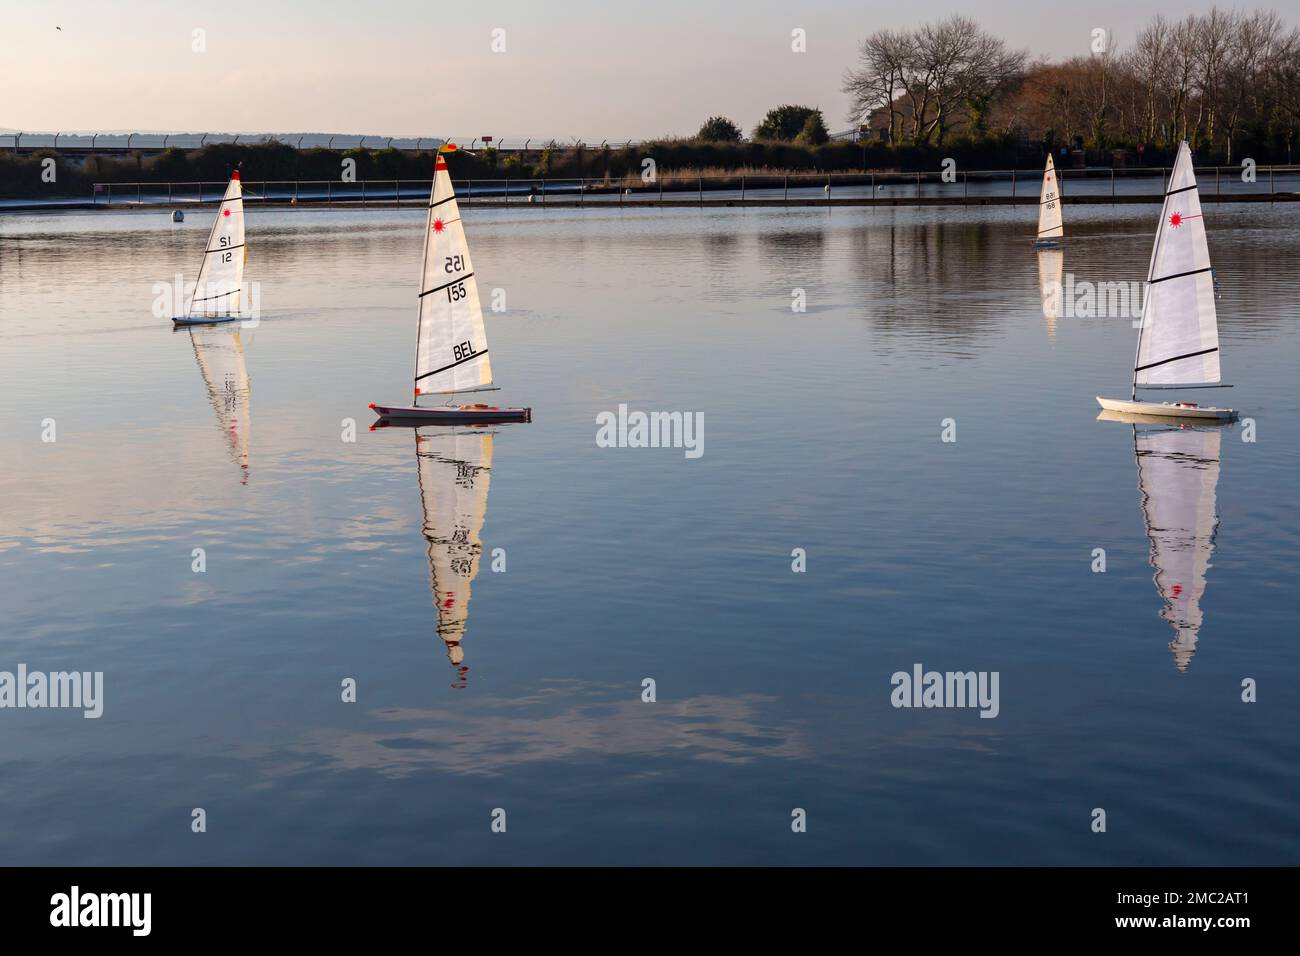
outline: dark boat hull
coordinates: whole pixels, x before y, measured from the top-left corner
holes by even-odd
[[[432,424],[488,424],[517,422],[522,423],[531,422],[531,408],[512,408],[481,405],[428,407],[410,406],[386,406],[371,403],[370,407],[380,419],[396,421],[415,421]]]

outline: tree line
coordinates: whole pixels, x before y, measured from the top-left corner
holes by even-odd
[[[1030,59],[965,16],[955,16],[910,30],[877,30],[862,41],[857,64],[845,73],[843,89],[852,99],[850,119],[891,145],[947,145],[954,137],[976,141],[1001,138],[1095,150],[1144,147],[1167,151],[1184,138],[1200,156],[1233,163],[1247,150],[1289,162],[1300,121],[1300,32],[1272,12],[1215,9],[1176,20],[1157,14],[1126,47],[1099,30],[1079,44],[1088,51],[1060,62]]]

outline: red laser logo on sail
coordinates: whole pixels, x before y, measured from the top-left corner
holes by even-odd
[[[1179,228],[1183,221],[1183,219],[1180,213],[1175,212],[1170,216],[1169,221],[1171,228]]]
[[[223,211],[223,215],[229,217],[231,214],[231,210],[227,209]]]
[[[435,219],[432,227],[434,231],[438,233],[442,232],[444,228],[444,222],[440,219]]]

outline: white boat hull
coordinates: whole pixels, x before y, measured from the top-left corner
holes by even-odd
[[[482,405],[421,407],[417,406],[385,406],[371,403],[370,408],[383,420],[420,422],[430,424],[485,424],[515,422],[531,422],[531,408],[513,408]]]
[[[1236,417],[1235,411],[1231,409],[1195,405],[1188,403],[1163,403],[1096,398],[1102,409],[1117,413],[1152,417],[1221,420],[1230,420]]]

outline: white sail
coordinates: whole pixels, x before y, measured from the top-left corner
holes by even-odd
[[[1199,604],[1206,587],[1206,575],[1213,552],[1217,526],[1216,493],[1219,471],[1221,433],[1216,429],[1164,428],[1152,431],[1139,431],[1135,426],[1135,445],[1144,518],[1150,545],[1150,561],[1155,571],[1154,580],[1165,605],[1160,615],[1174,628],[1175,638],[1169,644],[1178,670],[1185,671],[1195,651],[1203,614]]]
[[[1165,197],[1150,264],[1135,364],[1135,386],[1209,384],[1220,382],[1219,348],[1213,279],[1200,202],[1189,146],[1184,141],[1180,146]]]
[[[219,427],[232,458],[242,471],[243,481],[247,482],[250,432],[250,387],[243,349],[238,330],[209,326],[197,326],[190,329],[193,347]]]
[[[1063,237],[1063,226],[1059,180],[1054,165],[1052,154],[1048,152],[1040,195],[1038,232],[1036,239],[1040,240]]]
[[[1061,313],[1064,292],[1062,286],[1064,275],[1064,252],[1059,248],[1041,248],[1037,252],[1042,308],[1049,338],[1054,338],[1057,321]]]
[[[238,314],[240,310],[242,279],[246,255],[242,189],[239,173],[235,171],[218,209],[208,238],[189,311],[189,316],[212,316]]]
[[[419,318],[415,384],[416,395],[470,390],[491,385],[492,375],[483,320],[473,269],[451,180],[444,159],[438,156],[427,218],[422,276],[419,297]]]
[[[493,451],[493,434],[475,430],[460,431],[434,428],[416,434],[417,459],[432,592],[437,614],[437,633],[447,646],[447,656],[459,668],[464,658],[461,643],[465,632],[471,584],[478,572],[482,549],[480,534],[485,519]]]

